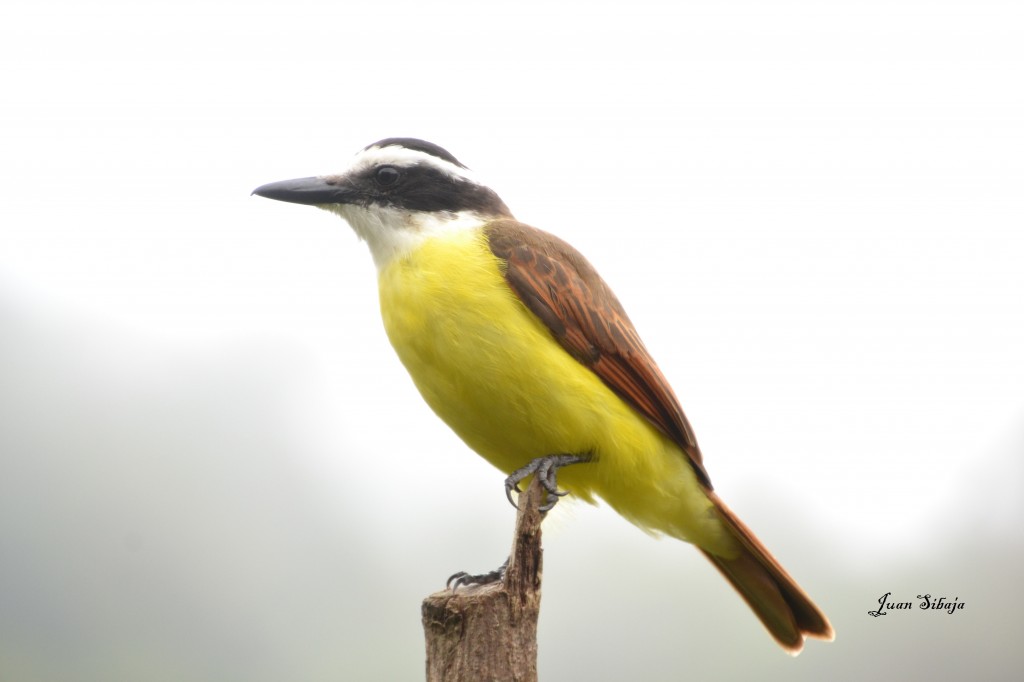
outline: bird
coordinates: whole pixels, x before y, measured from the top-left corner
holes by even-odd
[[[518,221],[497,193],[446,149],[421,139],[393,137],[363,147],[340,173],[273,182],[256,188],[252,194],[275,200],[312,206],[338,214],[368,246],[377,269],[380,312],[388,338],[426,403],[470,448],[506,474],[506,493],[532,474],[540,478],[548,492],[545,510],[567,492],[591,504],[599,498],[630,522],[652,535],[666,535],[695,545],[737,591],[778,644],[791,656],[801,652],[806,637],[832,641],[835,633],[826,616],[714,490],[692,427],[676,396],[612,290],[583,255],[560,237]],[[455,574],[467,582],[484,577]]]

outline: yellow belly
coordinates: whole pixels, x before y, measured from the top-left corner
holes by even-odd
[[[409,256],[395,260],[379,273],[381,315],[391,342],[427,403],[471,448],[507,474],[536,457],[553,454],[592,454],[593,462],[562,469],[558,483],[574,495],[592,502],[598,495],[629,520],[649,532],[663,532],[714,551],[727,541],[690,467],[680,449],[603,384],[597,376],[565,352],[541,322],[514,295],[502,276],[499,261],[490,251],[481,231],[463,231],[427,241]]]

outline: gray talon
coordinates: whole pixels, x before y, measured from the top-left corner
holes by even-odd
[[[518,505],[512,498],[512,491],[521,492],[518,484],[534,473],[548,494],[545,504],[539,507],[540,511],[545,512],[553,508],[560,498],[568,494],[568,491],[559,491],[557,485],[557,472],[559,468],[573,464],[586,462],[591,459],[591,455],[580,455],[562,454],[536,458],[511,474],[505,481],[506,496],[511,504],[518,509]]]

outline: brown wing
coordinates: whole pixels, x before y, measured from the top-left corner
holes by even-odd
[[[555,236],[513,220],[496,220],[485,227],[491,251],[506,264],[505,279],[520,299],[549,329],[561,346],[679,446],[688,457],[699,479],[709,490],[712,486],[702,463],[702,456],[691,427],[667,381],[644,346],[635,329],[615,295],[586,259],[570,245]]]

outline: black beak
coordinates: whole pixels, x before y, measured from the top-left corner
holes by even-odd
[[[309,177],[269,183],[261,186],[253,190],[252,194],[276,200],[306,205],[317,205],[337,203],[350,203],[354,198],[355,194],[352,189],[333,178],[329,180],[321,177]]]

